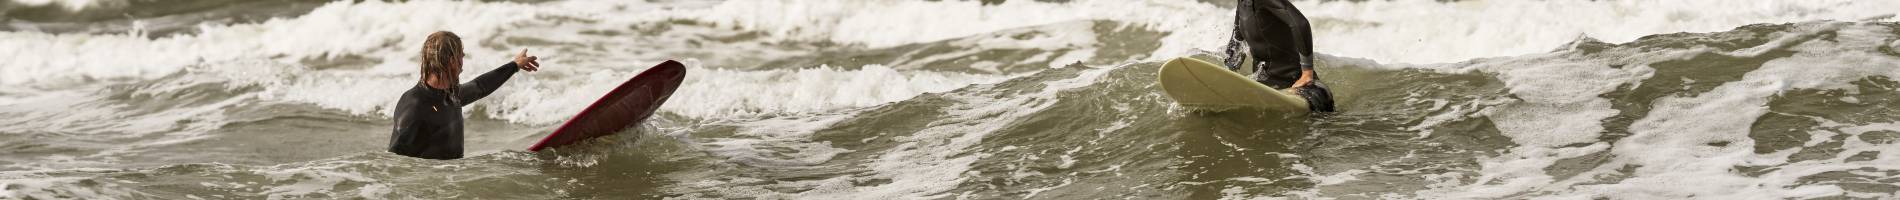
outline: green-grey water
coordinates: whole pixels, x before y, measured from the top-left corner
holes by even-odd
[[[1287,114],[1258,110],[1198,111],[1177,106],[1153,82],[1158,65],[1179,55],[1213,59],[1231,27],[1231,2],[1165,1],[1134,2],[786,1],[734,2],[707,1],[603,2],[575,0],[508,2],[388,2],[70,1],[5,3],[0,63],[0,165],[0,198],[43,199],[1311,199],[1891,199],[1898,191],[1900,127],[1893,103],[1900,95],[1900,28],[1891,11],[1858,10],[1892,3],[1859,1],[1772,6],[1692,1],[1680,5],[1637,2],[1298,2],[1314,19],[1320,46],[1319,72],[1339,100],[1337,113]],[[544,57],[544,71],[521,74],[466,113],[468,158],[444,161],[409,158],[387,153],[389,105],[414,78],[414,53],[424,32],[454,30],[470,44],[468,63],[500,63],[522,47]],[[522,151],[614,84],[666,58],[684,60],[690,66],[687,82],[652,120],[626,132],[549,152]],[[1538,8],[1547,4],[1574,10],[1524,15],[1519,20],[1559,20],[1617,9],[1673,11],[1660,19],[1640,14],[1591,26],[1650,23],[1724,27],[1698,31],[1633,28],[1548,41],[1490,35],[1499,29],[1534,36],[1578,27],[1553,23],[1518,23],[1486,17],[1402,18],[1408,10],[1496,13],[1503,8]],[[1377,44],[1399,49],[1448,44],[1439,51],[1364,50]],[[1458,34],[1416,34],[1420,28],[1438,28]],[[1787,14],[1765,16],[1699,10]],[[1444,28],[1488,23],[1471,30]],[[1555,48],[1517,52],[1540,44]]]

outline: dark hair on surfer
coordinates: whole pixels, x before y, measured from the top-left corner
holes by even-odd
[[[453,103],[459,103],[459,99],[454,98],[458,89],[459,75],[455,73],[453,67],[464,55],[459,36],[447,31],[437,31],[428,36],[421,51],[420,60],[420,81],[426,82],[429,78],[434,77],[440,81],[445,81],[449,84],[447,88],[449,100]]]

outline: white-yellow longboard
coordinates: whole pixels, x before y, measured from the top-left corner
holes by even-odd
[[[1179,105],[1197,110],[1214,111],[1221,111],[1239,108],[1250,108],[1299,113],[1306,113],[1309,106],[1305,100],[1297,95],[1273,89],[1235,72],[1229,70],[1224,66],[1193,58],[1183,57],[1168,61],[1159,70],[1157,80],[1163,91]]]

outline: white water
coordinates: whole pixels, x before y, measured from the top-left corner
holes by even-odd
[[[1019,0],[985,7],[976,2],[874,1],[737,1],[708,5],[667,5],[573,1],[533,4],[434,1],[331,3],[302,16],[254,24],[204,25],[195,33],[151,39],[140,33],[96,35],[57,35],[33,32],[0,32],[0,91],[3,108],[70,109],[69,98],[101,98],[75,90],[97,88],[100,81],[118,83],[159,79],[181,73],[194,74],[191,81],[260,86],[264,91],[248,98],[315,105],[367,116],[388,116],[387,106],[413,79],[413,53],[428,31],[449,30],[462,35],[471,56],[467,78],[488,69],[516,50],[534,46],[489,38],[536,35],[541,31],[517,27],[561,28],[546,32],[566,32],[683,19],[711,22],[723,28],[770,33],[759,42],[827,41],[873,48],[930,42],[1084,20],[1125,22],[1129,27],[1171,32],[1148,60],[1163,59],[1217,48],[1226,41],[1233,11],[1209,5],[1178,1],[1081,1],[1063,4]],[[1550,63],[1532,59],[1459,69],[1423,68],[1460,73],[1496,73],[1525,104],[1475,111],[1499,121],[1498,128],[1518,146],[1499,157],[1482,159],[1479,184],[1453,184],[1418,193],[1426,197],[1459,198],[1499,197],[1525,192],[1552,192],[1558,197],[1677,198],[1690,193],[1703,197],[1797,197],[1841,189],[1830,186],[1797,186],[1795,178],[1830,170],[1865,167],[1889,169],[1900,162],[1890,153],[1872,161],[1842,162],[1842,158],[1788,164],[1783,156],[1752,154],[1746,140],[1746,125],[1763,112],[1766,99],[1790,89],[1836,89],[1861,76],[1896,76],[1896,60],[1867,54],[1866,60],[1782,59],[1703,95],[1665,99],[1633,127],[1635,135],[1620,141],[1596,141],[1604,118],[1616,114],[1601,94],[1654,73],[1644,66],[1615,69],[1596,63]],[[1300,2],[1299,6],[1317,23],[1319,53],[1402,63],[1454,62],[1483,57],[1533,58],[1581,36],[1619,43],[1658,33],[1721,31],[1745,24],[1886,17],[1890,22],[1900,3],[1895,1],[1464,1],[1444,4],[1432,1]],[[830,112],[905,100],[917,95],[1003,80],[1011,75],[898,70],[888,66],[779,66],[798,69],[746,71],[694,64],[687,82],[665,112],[700,118],[729,118],[771,113]],[[476,105],[493,118],[543,125],[560,121],[616,82],[644,68],[602,64],[614,62],[652,63],[669,57],[638,52],[538,49],[533,52],[549,56],[547,75],[530,73],[511,81],[508,88]],[[962,181],[955,177],[982,155],[955,156],[990,131],[982,122],[927,130],[903,144],[917,149],[892,152],[871,165],[875,177],[901,182],[878,188],[836,188],[795,195],[801,197],[906,196],[945,190]],[[56,131],[74,122],[133,118],[105,131],[165,130],[178,119],[217,118],[213,111],[229,104],[216,105],[131,116],[83,112],[50,116],[51,122],[9,122],[9,128]],[[1015,107],[1042,96],[1000,99],[966,97],[956,116],[1004,116],[970,121],[998,123],[1029,109]],[[1620,159],[1569,180],[1550,177],[1542,170],[1557,160],[1608,151]],[[1840,43],[1790,47],[1810,53],[1855,53],[1884,44],[1882,39],[1849,29]],[[359,69],[312,69],[301,61],[340,58],[343,54],[381,60]],[[1623,164],[1640,166],[1635,177],[1611,184],[1583,185],[1591,176],[1616,170]],[[1785,169],[1760,177],[1736,176],[1727,167],[1739,165],[1790,164]],[[814,153],[790,160],[793,165],[825,160],[838,151],[811,144]],[[1839,125],[1850,135],[1876,130],[1900,130],[1893,125]],[[1096,41],[1025,42],[1027,48],[1086,46]],[[637,58],[563,59],[562,54],[624,53]],[[1850,140],[1847,153],[1900,148]],[[595,19],[595,24],[549,24],[548,18]],[[724,142],[741,155],[759,141]],[[1700,144],[1732,140],[1739,144],[1715,149]],[[1086,32],[1055,32],[1063,39],[1094,35]],[[80,11],[92,1],[59,2]],[[799,139],[810,129],[778,130]],[[809,184],[846,184],[845,180],[821,180]],[[185,89],[155,87],[152,94]],[[1666,52],[1649,55],[1664,58],[1683,55]],[[22,1],[30,5],[46,5],[50,1]],[[215,121],[186,127],[214,127]]]
[[[233,71],[227,78],[263,83],[276,94],[265,98],[309,103],[366,114],[387,114],[382,99],[392,99],[404,85],[415,65],[411,54],[428,31],[443,30],[459,32],[470,47],[498,46],[504,48],[470,48],[469,75],[485,71],[489,66],[472,63],[500,63],[515,49],[532,47],[484,38],[535,34],[510,27],[538,24],[534,20],[561,17],[602,20],[601,24],[567,28],[623,27],[628,24],[680,18],[706,21],[729,27],[770,33],[766,41],[828,41],[879,47],[924,42],[996,32],[1001,30],[1082,20],[1108,20],[1128,23],[1136,27],[1172,32],[1150,59],[1162,59],[1220,47],[1229,31],[1231,11],[1209,5],[1168,1],[1082,1],[1064,4],[1018,1],[982,7],[978,2],[834,1],[759,1],[727,2],[715,5],[659,5],[640,3],[560,2],[536,5],[439,1],[331,3],[300,17],[272,20],[258,24],[204,25],[198,33],[150,39],[139,33],[99,35],[55,35],[33,32],[0,32],[0,55],[7,55],[0,81],[11,90],[37,90],[81,84],[91,80],[152,79],[188,70],[215,73]],[[1378,1],[1361,3],[1301,2],[1301,7],[1319,23],[1317,47],[1323,53],[1393,62],[1440,62],[1541,52],[1585,34],[1615,43],[1654,33],[1722,30],[1743,24],[1821,19],[1853,19],[1894,14],[1892,1],[1813,1],[1752,4],[1721,1],[1694,1],[1665,3],[1556,1],[1552,2],[1489,2]],[[884,95],[837,95],[824,102],[754,104],[747,108],[718,108],[714,111],[688,111],[696,116],[720,116],[723,111],[789,110],[812,111],[817,107],[855,107],[903,99]],[[331,59],[345,54],[381,60],[362,70],[304,70],[298,60]],[[592,74],[609,70],[590,66],[566,66],[559,59],[547,61],[555,73]],[[494,113],[504,119],[542,123],[559,120],[534,114]],[[522,105],[550,111],[522,111],[529,113],[561,113],[579,106]],[[587,92],[548,91],[566,99],[587,99]],[[821,79],[849,79],[854,72],[833,70],[832,75],[809,76]],[[552,50],[535,52],[559,58],[566,51]],[[577,85],[548,85],[542,87],[569,88],[589,81],[571,81]],[[515,82],[534,84],[541,81],[531,78]],[[949,85],[921,91],[941,91]],[[982,81],[944,81],[964,84]]]
[[[1315,21],[1315,51],[1338,56],[1370,58],[1388,62],[1421,63],[1453,62],[1482,57],[1508,56],[1547,52],[1580,37],[1589,37],[1612,43],[1628,42],[1643,36],[1666,33],[1723,31],[1746,24],[1795,22],[1817,20],[1858,20],[1870,18],[1893,20],[1893,15],[1900,14],[1900,2],[1871,0],[1768,1],[1700,0],[1655,1],[1460,1],[1449,3],[1430,1],[1369,1],[1358,3],[1332,3],[1300,2],[1299,9]]]
[[[46,6],[53,5],[60,6],[68,10],[77,11],[86,9],[102,2],[94,0],[16,0],[12,2],[30,6]]]
[[[1611,152],[1619,156],[1615,163],[1637,166],[1634,177],[1612,184],[1577,187],[1576,191],[1620,198],[1670,198],[1688,196],[1715,198],[1811,198],[1842,191],[1838,185],[1804,185],[1798,178],[1824,172],[1863,168],[1886,170],[1900,169],[1894,156],[1888,155],[1869,161],[1846,162],[1845,158],[1860,151],[1900,149],[1900,145],[1889,144],[1879,145],[1858,141],[1860,137],[1848,137],[1855,145],[1833,159],[1787,163],[1789,151],[1766,154],[1754,154],[1748,128],[1760,115],[1767,113],[1768,99],[1787,91],[1798,89],[1843,89],[1852,87],[1849,82],[1872,76],[1900,77],[1894,66],[1900,66],[1900,59],[1874,52],[1884,41],[1892,41],[1897,37],[1888,31],[1862,27],[1844,28],[1846,23],[1808,28],[1811,32],[1838,31],[1840,36],[1831,41],[1815,38],[1809,35],[1794,35],[1778,39],[1795,44],[1769,44],[1762,48],[1785,48],[1774,45],[1794,45],[1788,48],[1802,52],[1792,57],[1770,61],[1757,70],[1747,73],[1740,81],[1725,83],[1709,92],[1690,97],[1663,98],[1657,101],[1653,111],[1630,126],[1634,135],[1617,142]],[[1732,171],[1733,166],[1784,165],[1780,169],[1757,177],[1744,176]],[[1900,127],[1886,123],[1849,127],[1835,134],[1855,135],[1874,130],[1900,131]],[[1741,144],[1722,147],[1711,147],[1703,144],[1731,141]],[[1746,49],[1733,54],[1760,54]],[[1599,174],[1615,169],[1596,169]]]

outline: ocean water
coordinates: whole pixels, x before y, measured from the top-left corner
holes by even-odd
[[[1164,60],[1190,55],[1214,60],[1232,28],[1232,1],[966,1],[772,0],[744,1],[457,1],[9,0],[0,4],[0,199],[1243,199],[1900,199],[1900,1],[1873,0],[1473,1],[1297,1],[1314,25],[1318,70],[1338,97],[1340,113],[1307,115],[1191,111],[1173,105],[1152,80]],[[543,71],[518,74],[498,92],[470,106],[465,160],[412,159],[385,152],[394,100],[414,82],[417,50],[428,33],[441,29],[462,34],[469,56],[465,77],[484,72],[523,48],[542,57]],[[651,121],[625,133],[549,152],[522,151],[605,91],[653,64],[670,59],[685,61],[690,69],[685,84]]]

